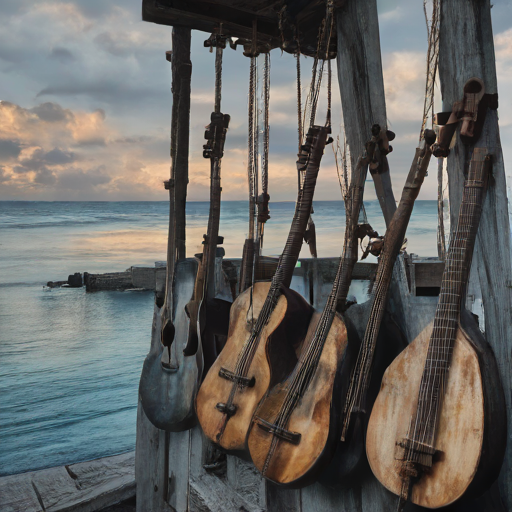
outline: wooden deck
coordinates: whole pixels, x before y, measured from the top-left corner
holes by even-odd
[[[63,466],[15,475],[0,478],[0,511],[7,512],[94,512],[128,499],[135,495],[135,474],[134,470],[135,452],[129,452],[124,454]]]

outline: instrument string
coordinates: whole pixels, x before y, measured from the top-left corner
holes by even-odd
[[[290,231],[282,254],[279,260],[278,267],[273,277],[269,292],[256,321],[251,328],[251,334],[243,346],[238,356],[235,366],[235,376],[240,377],[246,377],[255,354],[263,328],[266,326],[281,294],[281,286],[289,287],[294,266],[302,244],[302,237],[296,236],[300,233],[298,226],[309,216],[311,203],[318,173],[318,166],[316,161],[311,166],[308,158],[306,177],[303,188],[299,194]],[[237,388],[243,388],[242,384],[235,382],[230,395],[230,404]],[[320,138],[325,135],[321,132]],[[316,144],[314,139],[312,145]]]
[[[409,429],[408,439],[426,446],[433,450],[442,401],[446,388],[453,349],[458,328],[458,322],[464,296],[463,292],[470,272],[472,257],[485,191],[487,166],[484,159],[476,162],[472,161],[464,188],[457,226],[450,242],[437,310],[432,333],[429,343],[425,365],[420,386],[417,410]],[[421,462],[422,454],[413,449],[414,443],[406,453],[406,461]]]
[[[366,153],[359,158],[355,171],[352,173],[350,186],[344,198],[347,203],[346,226],[346,234],[342,253],[332,289],[310,342],[301,352],[298,362],[291,376],[283,403],[274,420],[274,424],[281,428],[286,428],[297,405],[306,392],[316,373],[325,343],[330,331],[336,312],[337,305],[340,301],[344,304],[349,288],[351,271],[357,257],[353,252],[354,248],[353,237],[362,205],[363,192],[371,154]],[[277,446],[278,438],[274,435],[263,469],[264,475]]]
[[[345,440],[351,420],[352,412],[365,412],[365,400],[371,374],[371,368],[380,325],[384,314],[386,301],[395,260],[404,238],[407,224],[411,214],[414,201],[408,194],[408,190],[418,189],[421,184],[426,173],[430,159],[430,149],[425,142],[424,148],[417,150],[416,160],[413,164],[399,206],[402,213],[387,231],[387,237],[380,258],[371,299],[372,305],[364,336],[351,377],[345,402],[342,434],[341,439]]]

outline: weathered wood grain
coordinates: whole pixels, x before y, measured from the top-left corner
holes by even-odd
[[[203,512],[232,511],[255,512],[264,512],[261,507],[246,500],[239,494],[233,491],[232,487],[228,485],[219,478],[213,475],[203,472],[200,476],[192,476],[190,484],[191,489],[190,500],[190,512]]]
[[[190,430],[181,432],[172,432],[168,433],[169,438],[168,457],[168,486],[166,500],[175,512],[188,512],[189,508],[189,488],[190,466],[190,442],[191,434]]]
[[[462,496],[471,483],[478,467],[484,434],[484,396],[478,357],[463,332],[459,330],[454,346],[450,371],[444,396],[436,438],[436,448],[442,454],[429,473],[424,475],[412,488],[411,502],[430,508],[436,508],[451,504]],[[401,462],[397,444],[408,436],[409,418],[414,416],[417,405],[417,398],[432,330],[431,323],[393,362],[386,371],[382,381],[381,389],[373,408],[368,427],[366,449],[372,471],[384,486],[399,495],[402,481],[400,476]]]
[[[166,436],[165,432],[156,428],[146,416],[139,397],[137,416],[137,430],[135,464],[135,474],[137,485],[137,512],[161,512],[169,509],[166,502],[167,497],[165,493],[168,471],[166,465],[168,458],[166,454]],[[149,353],[158,353],[160,343],[161,321],[160,309],[155,304],[151,334],[151,344]]]
[[[231,309],[229,333],[226,345],[204,379],[196,399],[198,419],[206,436],[227,450],[244,450],[246,434],[255,408],[270,384],[270,370],[267,362],[266,349],[266,340],[280,324],[286,313],[287,301],[283,294],[279,299],[269,321],[262,331],[258,345],[251,365],[249,378],[255,377],[255,386],[242,388],[235,402],[237,409],[236,414],[227,421],[227,426],[223,427],[226,416],[215,408],[218,402],[227,402],[234,383],[218,376],[222,367],[234,373],[237,358],[252,329],[251,317],[257,319],[270,287],[270,283],[256,283],[251,297],[251,288],[238,296]]]
[[[337,54],[338,76],[346,137],[351,159],[351,168],[355,169],[358,158],[362,153],[366,143],[371,137],[371,126],[378,123],[384,130],[387,126],[387,120],[381,58],[376,0],[368,0],[364,2],[357,0],[349,0],[336,12],[337,24]],[[374,174],[373,179],[379,202],[387,225],[388,225],[396,209],[396,205],[388,169],[382,173]]]
[[[227,455],[227,480],[229,487],[242,496],[247,501],[264,509],[265,505],[265,498],[264,479],[250,461],[243,460],[238,457]]]
[[[125,454],[59,467],[0,478],[0,510],[7,512],[93,512],[135,496],[134,451]]]
[[[488,110],[481,137],[476,143],[476,147],[487,147],[493,155],[493,178],[490,182],[477,236],[470,280],[470,286],[476,282],[480,285],[485,316],[485,336],[495,353],[505,393],[508,418],[512,417],[512,326],[512,276],[510,240],[510,228],[504,164],[500,141],[497,111]],[[498,92],[489,0],[452,0],[441,4],[440,49],[439,69],[444,110],[450,110],[453,102],[461,99],[464,83],[473,76],[481,78],[484,82],[487,94]],[[462,195],[463,171],[469,162],[471,148],[465,148],[457,134],[457,142],[448,158],[448,169],[452,231]],[[507,509],[512,509],[512,444],[509,437],[504,463],[499,479],[501,493]]]
[[[190,58],[191,38],[191,29],[177,26],[172,29],[172,91],[173,97],[171,139],[172,176],[175,180],[175,202],[177,259],[182,259],[186,257],[186,204],[188,180],[188,174],[190,114],[191,81],[192,65]]]

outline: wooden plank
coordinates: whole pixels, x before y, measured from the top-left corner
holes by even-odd
[[[137,429],[135,463],[135,476],[137,484],[137,512],[161,512],[169,509],[166,502],[168,486],[168,470],[166,466],[168,459],[166,452],[166,433],[158,429],[150,422],[144,412],[139,398],[137,414]],[[159,334],[161,330],[161,323],[160,310],[155,304],[152,328],[150,352],[158,351],[159,339]]]
[[[337,51],[338,76],[347,144],[350,150],[351,168],[355,168],[357,160],[362,153],[366,143],[371,137],[371,126],[377,122],[382,128],[387,127],[387,120],[381,58],[376,0],[368,0],[364,2],[357,0],[348,0],[337,12]],[[374,184],[387,226],[397,208],[391,185],[389,170],[373,176]]]
[[[174,27],[172,33],[172,89],[173,99],[171,137],[172,176],[175,180],[175,228],[177,258],[182,259],[186,257],[186,203],[188,180],[188,170],[190,127],[190,104],[192,64],[190,59],[191,37],[191,29],[182,27]]]
[[[494,157],[493,176],[484,205],[474,253],[470,283],[477,281],[480,285],[485,316],[485,336],[495,353],[506,398],[508,418],[512,416],[512,375],[510,371],[512,360],[512,275],[510,244],[510,229],[504,164],[499,135],[497,111],[488,110],[482,134],[476,146],[487,147]],[[464,83],[473,76],[481,78],[484,82],[487,93],[497,93],[497,87],[494,50],[489,0],[454,0],[441,3],[440,52],[439,67],[444,110],[450,110],[453,102],[461,99]],[[469,151],[465,149],[458,136],[456,144],[448,158],[448,171],[452,227],[457,216],[463,188],[463,171],[469,161]],[[507,510],[512,509],[512,444],[509,440],[499,481],[502,496]]]
[[[124,454],[80,463],[68,466],[55,467],[39,471],[5,477],[0,479],[0,510],[7,512],[66,512],[70,511],[83,512],[93,512],[135,496],[134,451]]]
[[[190,503],[190,512],[215,512],[234,511],[257,512],[263,512],[262,508],[247,501],[219,478],[205,472],[198,476],[192,476],[190,484],[191,488]]]
[[[257,470],[252,463],[233,456],[227,456],[227,481],[230,487],[250,503],[262,509],[266,506],[264,498],[265,494],[265,480]]]
[[[31,473],[24,473],[26,474],[8,476],[0,478],[0,509],[4,512],[44,512],[36,490],[32,484],[32,480]]]
[[[329,489],[317,483],[302,489],[301,494],[302,512],[309,512],[338,511],[343,512],[361,512],[361,490],[359,486],[355,486],[350,489]]]
[[[266,512],[302,512],[300,490],[285,489],[267,481],[266,484],[265,490]]]
[[[279,48],[282,44],[282,34],[279,26],[280,20],[280,12],[283,6],[279,0],[260,0],[251,2],[239,1],[213,2],[209,0],[160,0],[156,2],[152,0],[142,0],[142,17],[144,21],[203,31],[209,33],[216,31],[222,22],[223,33],[234,38],[251,39],[253,34],[253,21],[257,22],[257,33],[259,42],[268,45],[272,48]],[[320,26],[325,16],[325,4],[323,0],[311,0],[307,2],[293,2],[287,5],[288,9],[284,14],[285,24],[285,32],[292,31],[292,23],[296,23],[300,28],[300,50],[302,54],[315,57],[317,50],[317,39]],[[336,42],[336,35],[332,34],[329,55],[335,54]],[[289,47],[285,44],[282,49],[293,54],[294,48]]]
[[[190,431],[174,432],[169,433],[168,486],[168,491],[166,500],[175,512],[187,512],[189,507],[189,486],[190,464],[189,458],[190,452]]]
[[[430,261],[424,261],[420,262],[417,260],[413,259],[415,282],[416,287],[441,287],[442,276],[444,269],[444,262],[434,259]]]

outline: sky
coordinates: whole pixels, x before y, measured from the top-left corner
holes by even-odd
[[[171,71],[164,52],[171,49],[171,28],[141,21],[141,0],[0,0],[0,200],[167,200],[162,182],[169,177],[169,135],[172,100],[170,88]],[[425,82],[426,30],[421,0],[378,0],[380,35],[389,127],[398,134],[389,159],[395,196],[399,197],[416,146],[421,123]],[[297,142],[295,64],[293,57],[276,49],[271,55],[269,192],[273,201],[294,200],[296,196],[296,162]],[[232,116],[222,166],[223,200],[242,200],[247,198],[247,104],[249,61],[239,50],[225,50],[222,111]],[[192,37],[192,96],[188,200],[209,200],[209,161],[202,158],[204,129],[213,107],[214,57],[202,44],[209,34],[194,31]],[[500,103],[499,116],[506,171],[510,179],[512,168],[512,100],[512,0],[494,0],[492,13]],[[332,150],[327,149],[317,185],[316,199],[337,200],[341,198]],[[335,138],[340,133],[341,107],[335,74],[333,80],[333,132]],[[430,173],[421,191],[420,199],[435,199],[437,187],[435,173]],[[313,59],[304,59],[302,63],[304,91],[307,87]],[[374,197],[373,187],[366,187],[368,200]],[[440,110],[441,98],[437,88],[436,110]],[[325,104],[319,106],[319,120],[324,114]]]

